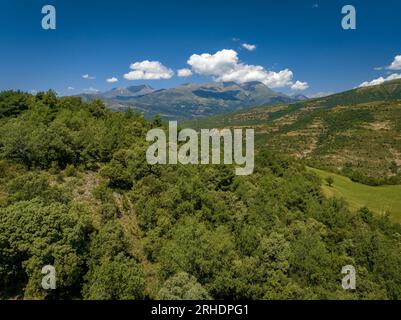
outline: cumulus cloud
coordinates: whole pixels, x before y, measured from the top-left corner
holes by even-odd
[[[151,80],[170,79],[174,75],[174,71],[168,68],[163,65],[158,61],[153,61],[145,60],[140,62],[136,62],[130,65],[130,69],[133,70],[124,75],[124,78],[128,80]]]
[[[82,74],[82,78],[87,80],[91,80],[95,79],[95,77],[88,74],[84,74],[83,76]]]
[[[397,79],[401,79],[401,74],[395,74],[392,74],[385,78],[384,77],[380,77],[371,81],[366,81],[360,84],[359,87],[365,87],[377,85],[384,83],[384,82],[393,80]]]
[[[118,82],[118,79],[116,77],[112,77],[105,80],[109,83],[114,83]]]
[[[401,70],[401,55],[396,55],[398,56],[395,56],[394,60],[390,66],[389,65],[388,69],[393,70]]]
[[[70,90],[74,90],[74,87],[70,86],[66,89]]]
[[[216,76],[220,76],[226,72],[232,71],[238,65],[238,61],[237,52],[233,50],[224,49],[224,50],[219,51],[212,55],[207,53],[201,54],[202,55],[194,54],[192,55],[187,62],[192,68],[196,73],[204,75]]]
[[[187,62],[195,73],[207,76],[212,76],[214,80],[219,82],[226,81],[234,81],[239,83],[243,83],[253,81],[259,81],[272,88],[292,86],[293,73],[290,69],[285,69],[278,72],[268,71],[261,66],[245,64],[239,61],[238,55],[236,51],[229,49],[224,49],[213,54],[205,53],[200,55],[196,54],[192,55]]]
[[[256,45],[245,43],[243,43],[242,46],[243,48],[249,51],[253,51],[256,50]]]
[[[295,90],[299,90],[300,91],[305,90],[309,88],[309,86],[307,82],[296,81],[291,87],[291,89]]]
[[[191,70],[187,68],[182,68],[184,69],[179,69],[177,72],[178,77],[188,77],[192,75],[193,74]]]

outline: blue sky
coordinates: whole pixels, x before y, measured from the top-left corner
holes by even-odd
[[[106,1],[48,0],[44,1],[2,0],[0,4],[0,89],[45,90],[51,87],[61,94],[74,94],[88,88],[107,90],[117,86],[148,84],[156,88],[166,88],[189,82],[207,82],[229,78],[237,81],[252,78],[253,72],[266,77],[266,83],[271,84],[276,91],[295,92],[290,88],[298,81],[304,84],[302,93],[335,92],[353,88],[366,81],[401,73],[396,67],[391,70],[387,68],[401,52],[401,2],[397,0],[367,1],[303,0],[178,0],[148,1],[122,0]],[[341,26],[341,7],[347,4],[353,4],[357,12],[357,30],[343,30]],[[44,31],[41,27],[42,14],[41,9],[44,4],[54,5],[57,11],[57,29]],[[188,77],[177,77],[177,69],[191,69],[192,75]],[[155,80],[140,79],[148,77],[149,69],[165,79]],[[243,43],[257,46],[251,51],[242,47]],[[120,80],[112,84],[105,81],[114,76]],[[283,85],[270,79],[284,77]],[[83,79],[86,73],[95,79]],[[154,64],[143,64],[147,60]],[[192,55],[191,64],[187,63]]]

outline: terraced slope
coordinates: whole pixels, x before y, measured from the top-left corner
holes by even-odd
[[[326,97],[288,105],[283,104],[272,107],[255,108],[245,111],[207,119],[184,123],[183,126],[199,128],[220,127],[253,127],[256,131],[256,143],[261,148],[265,147],[281,153],[285,153],[304,160],[311,165],[346,175],[356,181],[372,185],[401,183],[401,80],[395,80],[376,86],[357,89]]]

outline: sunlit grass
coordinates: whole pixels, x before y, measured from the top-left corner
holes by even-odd
[[[344,198],[349,203],[351,210],[356,210],[364,206],[366,206],[377,214],[383,214],[386,212],[390,213],[390,216],[393,221],[401,222],[401,185],[387,186],[379,186],[375,187],[361,184],[352,181],[348,178],[340,175],[313,168],[307,168],[314,172],[324,180],[322,188],[325,195],[329,197],[334,197]],[[334,181],[333,186],[329,187],[324,179],[329,176],[333,177]]]

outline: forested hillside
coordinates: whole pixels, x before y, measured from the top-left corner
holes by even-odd
[[[318,176],[306,170],[303,165],[285,156],[264,150],[257,153],[254,175],[236,177],[231,166],[148,165],[145,158],[147,146],[145,136],[148,129],[163,126],[158,117],[149,122],[128,110],[124,113],[108,111],[100,101],[84,103],[78,98],[57,98],[53,92],[39,93],[35,96],[18,92],[2,92],[0,96],[0,298],[142,299],[401,299],[401,227],[391,223],[387,216],[375,216],[366,207],[351,213],[346,203],[338,199],[326,199],[321,192],[321,182]],[[341,286],[341,268],[351,264],[357,269],[357,290],[345,291]],[[57,273],[57,290],[46,291],[41,288],[42,267],[48,264],[54,265]]]
[[[255,128],[259,148],[267,148],[276,152],[288,154],[298,159],[302,159],[311,166],[332,171],[349,177],[355,181],[370,185],[401,184],[401,80],[393,80],[380,85],[356,89],[326,97],[288,105],[280,105],[273,107],[264,107],[217,117],[185,123],[185,126],[205,127],[238,127],[251,126]]]

